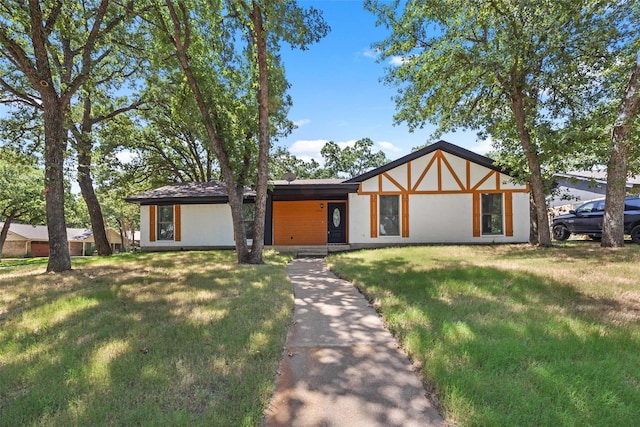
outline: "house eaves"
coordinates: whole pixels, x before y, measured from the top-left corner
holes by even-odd
[[[197,204],[223,204],[228,202],[227,188],[224,183],[217,181],[210,181],[208,182],[193,182],[173,184],[156,189],[134,196],[129,197],[125,199],[126,202],[144,205]],[[255,200],[255,191],[245,187],[244,194],[244,198],[248,200]]]
[[[555,173],[554,177],[567,179],[568,180],[573,180],[593,182],[604,185],[608,184],[607,183],[607,176],[606,171],[598,171],[594,172],[590,171],[576,171],[578,172],[559,173]],[[626,185],[627,188],[632,188],[640,185],[640,176],[633,176],[627,178]]]
[[[289,182],[284,180],[272,181],[271,198],[276,201],[297,200],[346,200],[348,194],[357,192],[358,188],[358,183],[347,183],[341,179],[307,179],[305,180],[298,180]]]

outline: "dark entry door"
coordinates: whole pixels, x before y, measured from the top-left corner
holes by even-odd
[[[342,244],[346,243],[346,203],[328,203],[328,243],[335,243]]]

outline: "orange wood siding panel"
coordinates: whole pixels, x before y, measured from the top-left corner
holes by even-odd
[[[402,206],[401,208],[402,212],[401,217],[402,215],[402,237],[409,237],[409,197],[408,193],[402,193]]]
[[[273,227],[274,245],[327,245],[327,201],[313,200],[315,201],[277,201],[273,203]]]
[[[149,207],[149,241],[153,242],[156,241],[156,206],[152,205],[150,206]]]
[[[179,205],[175,205],[174,208],[174,240],[177,241],[181,241],[181,206]]]
[[[474,192],[472,201],[473,233],[473,237],[481,237],[481,215],[480,192]]]
[[[378,195],[370,195],[370,233],[372,238],[378,237],[378,212],[377,201]]]
[[[511,192],[507,192],[504,194],[505,214],[505,234],[510,237],[514,235],[513,226],[513,195]]]

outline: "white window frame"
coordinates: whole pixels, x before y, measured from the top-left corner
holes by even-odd
[[[400,237],[401,233],[401,222],[402,218],[401,211],[400,195],[379,195],[378,204],[378,221],[379,237]],[[382,202],[383,198],[395,198],[397,206],[397,218],[396,222],[397,228],[397,232],[390,234],[386,228],[390,228],[388,224],[385,228],[385,222],[391,221],[388,215],[383,215],[383,204]]]
[[[481,193],[480,198],[481,214],[481,235],[489,237],[496,236],[505,236],[505,198],[503,193]],[[485,214],[484,207],[484,200],[485,196],[500,196],[500,232],[485,232],[485,215],[498,216],[492,212]]]
[[[156,222],[156,240],[161,241],[175,241],[175,212],[174,205],[157,205]],[[171,221],[161,221],[161,212],[166,209],[171,209]],[[170,237],[166,237],[166,233],[163,233],[161,228],[163,224],[169,225]]]

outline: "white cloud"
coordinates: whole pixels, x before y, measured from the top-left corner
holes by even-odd
[[[365,49],[362,53],[363,56],[368,58],[377,59],[378,59],[379,55],[379,50],[369,49]]]
[[[344,149],[346,147],[353,147],[357,141],[357,140],[354,139],[354,140],[345,141],[341,142],[337,142],[337,145],[342,149]]]
[[[484,155],[489,152],[493,150],[493,143],[492,138],[488,138],[488,139],[480,141],[476,141],[476,145],[471,148],[470,150],[479,154]]]
[[[406,58],[401,56],[392,56],[389,61],[389,64],[393,66],[399,66],[403,64],[406,60]]]
[[[316,140],[300,140],[296,141],[291,145],[289,149],[290,153],[303,160],[308,162],[312,159],[314,159],[320,163],[322,162],[322,156],[320,155],[320,151],[328,141],[321,139]]]
[[[293,121],[294,126],[298,128],[299,128],[307,124],[311,123],[311,120],[309,119],[299,119],[301,120],[297,120]]]
[[[394,145],[393,143],[385,141],[380,141],[376,143],[385,154],[394,153],[398,153],[403,151],[403,149]]]

